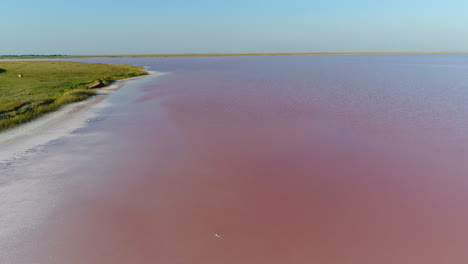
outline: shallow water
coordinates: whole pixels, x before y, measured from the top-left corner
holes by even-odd
[[[97,59],[77,60],[82,61],[141,65],[166,74],[130,82],[98,105],[84,110],[93,115],[87,122],[63,125],[69,129],[47,143],[41,143],[0,162],[0,263],[116,263],[433,263],[462,263],[468,261],[468,118],[468,56],[464,54],[430,55],[373,55],[262,57]],[[76,119],[87,113],[75,113]]]

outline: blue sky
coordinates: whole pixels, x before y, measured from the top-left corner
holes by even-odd
[[[468,0],[396,0],[390,1],[348,0],[234,0],[230,1],[196,0],[82,0],[78,1],[52,0],[2,0],[0,10],[0,54],[122,54],[240,52],[320,52],[353,51],[423,51],[468,50]]]

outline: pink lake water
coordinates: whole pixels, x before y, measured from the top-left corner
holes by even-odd
[[[89,59],[79,61],[141,65],[162,74],[129,82],[97,104],[83,109],[43,131],[0,146],[0,263],[78,264],[131,263],[191,264],[232,263],[320,263],[324,264],[359,263],[466,263],[468,257],[468,55],[462,54],[428,55],[382,55],[183,58]]]

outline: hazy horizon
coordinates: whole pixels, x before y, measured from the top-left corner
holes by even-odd
[[[214,56],[235,55],[245,55],[262,56],[262,54],[269,55],[329,55],[354,55],[367,54],[371,55],[400,54],[457,54],[468,53],[468,50],[459,50],[455,51],[447,50],[448,51],[441,50],[437,51],[436,50],[432,51],[386,51],[364,52],[345,52],[347,51],[339,52],[274,52],[256,53],[252,52],[234,53],[230,52],[220,53],[214,53],[210,52],[202,53],[145,53],[109,54],[61,54],[57,53],[41,54],[0,54],[0,56],[13,57],[17,56],[20,57],[26,57],[30,56],[45,57],[54,56],[61,57],[82,58],[80,57],[89,58],[94,56],[106,58],[112,56],[120,57],[122,58],[135,56],[138,57],[142,56],[155,57],[175,56],[176,57],[186,55],[190,56],[193,55],[197,57],[196,55],[204,56],[205,55],[209,56],[214,55]]]
[[[122,54],[177,54],[200,53],[270,53],[321,52],[412,52],[463,51],[468,50],[468,19],[463,12],[468,9],[468,3],[460,0],[444,1],[437,0],[429,1],[416,0],[409,3],[399,0],[388,3],[360,0],[351,2],[342,0],[319,1],[292,0],[287,3],[277,0],[223,2],[211,0],[202,0],[195,3],[180,0],[162,1],[139,0],[133,1],[98,1],[85,0],[78,2],[64,2],[56,0],[35,1],[23,0],[21,4],[8,0],[2,6],[2,15],[0,19],[0,31],[2,35],[0,54],[6,55],[37,54],[101,55]]]

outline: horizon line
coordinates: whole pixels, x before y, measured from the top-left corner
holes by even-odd
[[[112,54],[106,55],[102,54],[74,55],[69,54],[65,55],[61,54],[46,54],[42,55],[38,54],[9,55],[0,55],[0,59],[11,57],[35,57],[74,58],[111,58],[115,57],[119,58],[142,57],[210,57],[233,56],[297,56],[304,55],[302,56],[311,55],[309,56],[318,55],[374,55],[397,54],[451,54],[468,53],[468,51],[396,51],[392,52],[286,52],[264,53],[179,53],[157,54]]]

